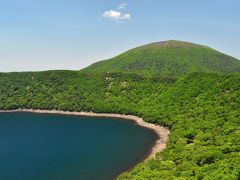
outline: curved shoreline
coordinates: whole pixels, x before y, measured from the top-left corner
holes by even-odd
[[[28,112],[37,113],[54,114],[73,115],[81,116],[100,117],[118,118],[120,119],[129,120],[133,121],[140,126],[153,130],[159,137],[152,148],[149,154],[145,159],[145,161],[155,157],[158,152],[160,152],[166,148],[166,144],[168,139],[168,136],[170,132],[167,128],[157,125],[146,122],[141,118],[136,116],[130,115],[115,114],[109,113],[104,113],[84,112],[72,112],[68,111],[50,110],[44,110],[24,109],[17,109],[15,110],[0,110],[0,112]]]

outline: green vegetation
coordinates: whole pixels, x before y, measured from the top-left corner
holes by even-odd
[[[221,73],[236,72],[240,72],[240,61],[234,58],[221,53],[212,49],[208,47],[194,44],[186,42],[176,41],[167,41],[165,42],[155,43],[139,47],[126,52],[116,57],[109,60],[98,62],[85,69],[86,71],[115,72],[130,72],[134,73],[143,74],[147,76],[177,76],[187,74],[193,72]]]
[[[231,59],[223,59],[224,64],[229,64],[224,68],[223,64],[215,66],[216,58],[218,53],[204,46],[200,46],[187,43],[183,43],[180,48],[182,52],[195,47],[209,51],[205,62],[210,63],[205,65],[191,62],[195,66],[191,66],[192,70],[184,72],[179,69],[174,65],[172,69],[161,71],[158,75],[153,71],[135,69],[131,72],[120,72],[121,67],[114,72],[113,64],[106,65],[106,69],[112,65],[111,72],[105,72],[105,67],[96,64],[89,68],[82,71],[55,71],[20,73],[0,73],[0,109],[13,109],[22,108],[45,109],[53,109],[75,111],[87,111],[129,114],[136,115],[142,117],[149,122],[159,124],[168,127],[171,132],[169,141],[166,150],[158,154],[156,158],[149,161],[141,163],[130,172],[122,174],[119,179],[223,179],[240,179],[240,73],[222,74],[225,72],[238,71],[238,62],[224,55],[221,56]],[[163,52],[171,46],[173,52],[179,51],[178,43],[171,43],[164,44]],[[199,52],[191,54],[192,58],[196,60],[201,50]],[[188,74],[190,71],[201,71]],[[118,64],[124,64],[123,59]],[[149,58],[151,53],[147,51]],[[217,54],[210,56],[213,52]],[[181,58],[186,58],[185,54]],[[151,62],[149,66],[153,67]],[[99,70],[95,69],[99,66]]]

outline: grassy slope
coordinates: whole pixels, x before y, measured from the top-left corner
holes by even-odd
[[[167,148],[164,152],[158,155],[156,159],[139,165],[130,172],[122,175],[119,179],[171,179],[175,178],[180,179],[240,179],[240,123],[239,119],[240,115],[240,74],[222,75],[199,73],[194,73],[181,78],[176,82],[172,79],[164,79],[158,78],[150,79],[134,74],[113,73],[109,74],[102,73],[98,74],[93,73],[91,74],[73,71],[48,71],[50,72],[0,74],[0,109],[29,108],[52,109],[79,111],[109,112],[116,113],[132,114],[144,117],[146,121],[161,124],[169,127],[171,131],[170,138]]]
[[[186,42],[176,41],[167,41],[165,42],[155,43],[139,47],[126,52],[118,56],[108,60],[98,62],[85,69],[86,71],[115,72],[132,72],[149,76],[155,75],[168,76],[178,76],[193,72],[221,73],[234,72],[240,72],[240,61],[234,58],[221,53],[212,49],[208,47],[194,44]]]

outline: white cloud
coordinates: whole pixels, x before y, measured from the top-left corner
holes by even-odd
[[[126,13],[127,14],[121,13],[123,12],[112,10],[108,10],[110,11],[106,11],[103,13],[103,17],[108,18],[112,20],[129,20],[131,19],[131,15]]]
[[[125,8],[127,5],[127,3],[123,3],[121,4],[120,4],[118,8],[119,10],[124,9],[125,9]]]

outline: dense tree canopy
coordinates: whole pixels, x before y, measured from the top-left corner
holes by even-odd
[[[0,73],[0,109],[4,110],[23,108],[43,109],[52,110],[52,109],[74,111],[92,111],[97,112],[131,114],[142,117],[149,122],[163,125],[169,128],[171,132],[169,141],[166,150],[158,154],[156,158],[140,164],[131,171],[123,174],[118,179],[235,179],[240,179],[240,74],[219,75],[215,74],[197,73],[193,73],[182,77],[178,79],[167,77],[145,77],[136,74],[116,73],[96,73],[77,71],[46,71],[48,72],[10,73]]]

